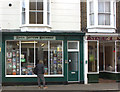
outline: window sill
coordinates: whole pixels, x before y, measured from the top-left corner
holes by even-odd
[[[99,72],[88,72],[88,74],[99,74]]]
[[[50,25],[38,24],[23,24],[25,25],[21,25],[21,27],[47,27],[51,28],[51,26]]]
[[[7,75],[4,77],[37,77],[37,75]],[[64,77],[64,75],[44,75],[44,77]]]
[[[87,28],[89,29],[115,29],[115,27],[111,26],[106,26],[102,25],[104,26],[91,26]]]

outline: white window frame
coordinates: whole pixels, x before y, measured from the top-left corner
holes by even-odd
[[[114,9],[115,11],[116,12],[116,0],[110,0],[110,10],[111,8],[110,12],[111,10],[110,15],[110,25],[98,25],[98,0],[91,0],[87,0],[87,27],[88,29],[95,28],[114,28],[115,30],[116,26],[116,21],[115,23],[116,19],[116,13],[115,13],[113,13]],[[90,11],[90,2],[93,1],[93,5],[94,3],[93,7],[95,7],[94,10],[94,25],[90,25],[90,15],[89,17]],[[115,3],[114,8],[113,10],[113,3]],[[103,0],[104,2],[105,0]],[[105,1],[109,1],[107,0]],[[114,19],[114,17],[115,17],[115,18]],[[101,1],[102,1],[102,0],[101,0]]]
[[[29,1],[31,0],[25,0],[25,7],[26,11],[25,16],[25,24],[22,24],[22,0],[21,1],[21,3],[20,7],[21,5],[20,10],[21,14],[20,17],[20,21],[21,27],[25,27],[36,26],[49,27],[50,27],[51,23],[50,24],[51,18],[51,7],[50,9],[51,5],[51,2],[50,4],[51,0],[49,0],[49,24],[46,22],[48,21],[47,16],[48,11],[47,10],[47,0],[43,0],[43,24],[30,24],[29,21],[29,10],[30,12],[29,7]]]
[[[21,61],[21,41],[18,40],[7,40],[5,41],[5,77],[37,77],[37,75],[21,75],[21,62],[20,62],[20,75],[7,75],[7,72],[6,71],[7,69],[6,69],[6,52],[8,51],[6,50],[7,42],[9,42],[9,41],[18,41],[20,43],[19,50],[20,50],[20,61]],[[64,77],[64,49],[63,48],[64,46],[63,46],[64,44],[63,44],[63,40],[56,40],[56,41],[61,41],[62,42],[62,74],[55,74],[56,75],[52,74],[52,75],[44,75],[45,77]],[[50,55],[50,46],[49,46],[50,45],[50,40],[47,41],[49,44],[48,44],[48,55]],[[35,55],[34,55],[34,65],[35,65]],[[34,47],[35,47],[35,41],[34,41]],[[34,54],[36,50],[35,50],[35,48],[34,48]],[[25,41],[25,40],[24,40]],[[49,56],[48,57],[49,57]],[[49,58],[50,59],[50,58]],[[49,61],[49,60],[48,61]]]

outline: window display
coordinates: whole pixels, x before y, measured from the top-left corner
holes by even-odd
[[[6,56],[6,69],[7,71],[6,70],[7,75],[19,75],[20,73],[20,62],[19,49],[19,42],[17,41],[9,41],[8,43],[7,41],[6,53],[7,51]]]
[[[97,72],[97,42],[96,41],[92,42],[94,41],[89,41],[88,44],[88,72]]]
[[[33,67],[37,64],[39,60],[43,60],[45,72],[45,75],[62,75],[63,73],[62,66],[63,68],[63,46],[62,41],[6,41],[6,74],[9,75],[34,75],[33,71]]]
[[[116,48],[117,54],[116,52],[117,56],[116,55],[117,62],[117,72],[120,72],[120,42],[117,42],[116,44]]]

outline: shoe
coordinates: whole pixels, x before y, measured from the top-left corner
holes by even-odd
[[[46,86],[44,87],[43,88],[43,89],[47,89],[49,87]]]
[[[38,86],[38,88],[43,88],[40,86]]]

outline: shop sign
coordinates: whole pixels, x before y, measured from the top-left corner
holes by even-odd
[[[89,36],[88,35],[87,40],[101,40],[102,42],[102,40],[106,41],[113,40],[120,40],[120,37],[95,37]]]
[[[56,37],[54,36],[14,36],[14,40],[56,40]]]

